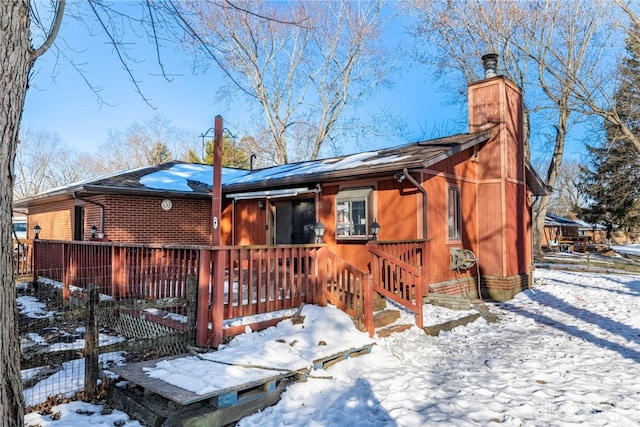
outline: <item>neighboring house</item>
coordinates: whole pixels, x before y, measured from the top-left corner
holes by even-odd
[[[606,226],[599,224],[593,224],[580,220],[574,221],[578,224],[579,228],[579,234],[588,238],[592,243],[597,244],[607,244],[607,230]]]
[[[583,236],[580,232],[581,225],[571,219],[548,213],[545,218],[544,235],[541,245],[544,249],[546,247],[552,249],[573,239],[577,239]]]
[[[370,268],[370,256],[366,246],[369,240],[409,242],[421,248],[426,292],[472,295],[478,270],[452,267],[452,254],[457,254],[456,249],[470,249],[478,259],[485,296],[506,300],[531,284],[533,267],[531,232],[531,204],[534,196],[547,194],[547,188],[524,157],[522,95],[517,85],[499,75],[469,85],[469,133],[335,158],[284,165],[252,171],[223,168],[223,201],[221,227],[222,245],[281,245],[314,243],[314,225],[320,222],[325,228],[323,239],[329,250],[364,272]],[[28,209],[29,231],[38,223],[41,239],[85,240],[102,238],[113,241],[192,245],[210,244],[212,226],[211,203],[212,166],[174,162],[118,173],[53,190],[15,202],[18,207]],[[374,236],[371,224],[379,225],[379,233]]]

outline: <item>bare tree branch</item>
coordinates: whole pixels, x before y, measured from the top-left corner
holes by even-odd
[[[58,3],[55,14],[50,31],[49,31],[46,39],[43,43],[39,48],[33,50],[32,55],[32,61],[34,61],[48,50],[51,46],[55,40],[59,32],[61,25],[66,3],[66,0],[59,0]]]

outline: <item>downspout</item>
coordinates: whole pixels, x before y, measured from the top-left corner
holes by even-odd
[[[72,194],[74,199],[75,199],[91,204],[98,206],[101,208],[101,233],[104,237],[105,231],[104,227],[105,225],[105,207],[103,204],[89,200],[79,197],[75,192],[73,193]]]
[[[404,168],[403,171],[404,176],[422,193],[422,198],[423,204],[422,208],[423,214],[423,238],[426,242],[427,238],[427,194],[425,189],[411,176],[406,168]]]

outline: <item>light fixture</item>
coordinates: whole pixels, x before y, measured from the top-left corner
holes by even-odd
[[[316,243],[318,244],[322,243],[323,237],[325,231],[325,227],[323,223],[319,221],[314,225],[313,229],[316,239]]]
[[[258,207],[260,210],[264,210],[265,209],[265,205],[264,201],[260,200],[258,202]]]
[[[94,225],[93,225],[90,227],[91,239],[94,239],[96,237],[97,231],[97,227]]]
[[[397,182],[401,183],[406,177],[403,171],[398,171],[394,174],[394,178]]]
[[[39,235],[41,230],[41,227],[37,224],[33,227],[34,239],[39,239]]]
[[[377,236],[379,232],[380,228],[380,226],[374,218],[374,221],[370,224],[370,228],[372,235],[372,240],[377,240]]]

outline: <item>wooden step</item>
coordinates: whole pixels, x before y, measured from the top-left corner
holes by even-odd
[[[387,337],[394,333],[399,333],[411,328],[414,325],[408,324],[400,324],[402,325],[397,325],[391,326],[377,330],[376,332],[377,336],[382,338]]]
[[[373,311],[376,312],[382,311],[386,309],[386,300],[380,296],[376,293],[374,293],[373,304]]]
[[[373,315],[373,325],[375,329],[384,327],[396,321],[400,316],[400,312],[397,310],[385,310],[378,312]]]

